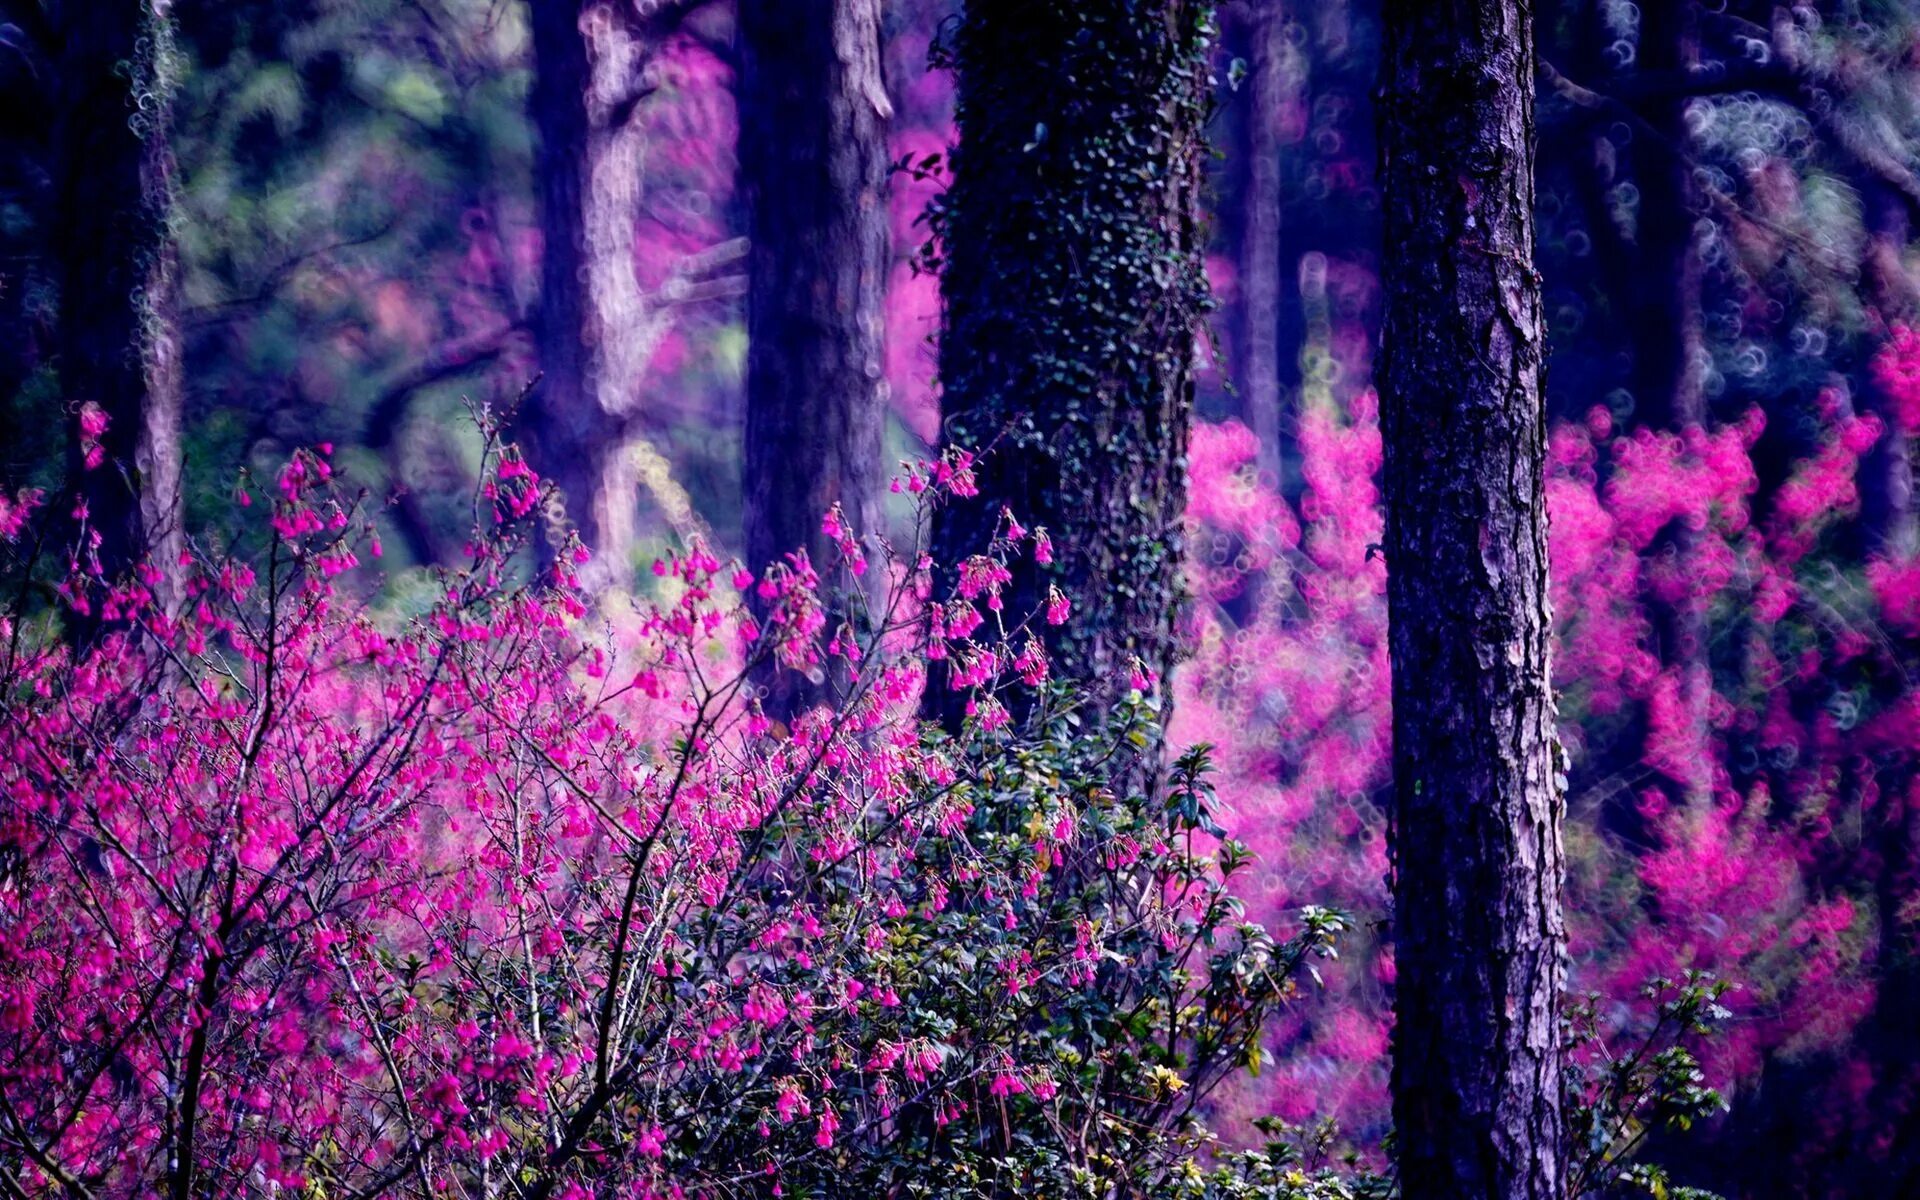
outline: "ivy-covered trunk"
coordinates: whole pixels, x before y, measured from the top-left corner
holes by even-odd
[[[851,592],[860,582],[827,574],[835,555],[822,529],[822,516],[836,503],[858,537],[879,533],[881,488],[888,473],[883,448],[887,417],[883,354],[884,300],[889,263],[887,121],[892,112],[881,73],[881,0],[740,0],[737,21],[741,56],[740,159],[749,237],[747,315],[749,337],[743,465],[744,531],[748,566],[758,573],[795,550],[805,550],[831,592]],[[767,712],[784,720],[828,695],[828,681],[771,668],[760,678]],[[859,619],[858,606],[850,594],[834,604],[835,619]]]
[[[1072,599],[1073,615],[1057,628],[1043,625],[1056,675],[1085,685],[1096,712],[1127,686],[1136,657],[1162,693],[1176,653],[1175,617],[1181,601],[1182,515],[1196,329],[1207,302],[1198,214],[1213,5],[1189,0],[972,0],[947,48],[957,71],[957,140],[952,181],[935,221],[944,259],[945,315],[940,355],[945,447],[977,455],[978,497],[954,499],[935,514],[935,560],[948,565],[986,550],[1009,509],[1026,528],[1046,527],[1056,552],[1050,568],[1021,556],[1006,602],[1010,612],[1025,614],[1055,586]],[[932,680],[928,707],[957,725],[966,699]]]
[[[1563,966],[1561,774],[1551,691],[1541,293],[1533,262],[1533,31],[1525,0],[1395,0],[1387,5],[1380,113],[1385,230],[1382,386],[1394,771],[1391,837],[1396,965],[1393,1106],[1401,1184],[1407,1200],[1565,1200],[1559,1013]]]
[[[144,556],[157,570],[159,602],[170,610],[181,600],[177,578],[181,545],[181,347],[179,325],[179,256],[172,232],[176,167],[170,143],[172,43],[163,5],[141,0],[79,4],[68,1],[55,9],[54,22],[62,38],[54,237],[60,289],[57,346],[59,381],[70,416],[73,484],[84,498],[102,569],[111,578],[127,573]],[[75,614],[77,636],[87,638],[91,622],[85,614]]]

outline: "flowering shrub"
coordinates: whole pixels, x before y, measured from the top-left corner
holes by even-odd
[[[12,1195],[698,1196],[830,1191],[846,1194],[1140,1194],[1207,1143],[1198,1108],[1220,1078],[1260,1059],[1259,1030],[1308,959],[1328,955],[1342,919],[1313,909],[1286,943],[1243,920],[1226,883],[1249,859],[1212,824],[1207,752],[1195,748],[1154,797],[1112,793],[1113,763],[1134,752],[1148,705],[1137,693],[1114,723],[1082,728],[1067,695],[1050,690],[1024,732],[995,719],[1011,690],[1048,687],[1025,616],[996,605],[1008,557],[1036,540],[1013,521],[940,609],[948,636],[920,645],[932,565],[912,555],[886,565],[897,585],[857,631],[823,629],[813,567],[798,558],[755,582],[695,544],[659,563],[656,597],[595,635],[568,572],[530,587],[513,566],[542,484],[511,450],[493,450],[475,507],[471,557],[410,620],[382,620],[347,587],[372,544],[366,515],[338,488],[325,450],[297,453],[270,498],[259,564],[194,551],[182,611],[162,612],[140,581],[104,581],[80,554],[60,587],[68,605],[100,607],[109,632],[77,653],[51,636],[58,612],[13,613],[4,631],[0,841],[0,1168]],[[795,666],[846,659],[843,702],[777,729],[752,704],[744,671],[765,654]],[[915,721],[925,652],[961,660],[975,715],[957,742]],[[966,472],[938,463],[911,473],[925,491]],[[769,601],[757,627],[737,599],[750,586]],[[987,626],[956,620],[977,601],[994,613]]]
[[[1177,679],[1179,732],[1193,747],[1154,796],[1114,794],[1155,707],[1143,672],[1109,682],[1125,699],[1109,723],[1083,722],[1032,633],[1065,617],[1068,596],[1014,614],[1003,594],[1013,556],[1052,551],[1011,512],[942,598],[918,552],[887,557],[887,605],[829,629],[821,581],[870,568],[840,513],[826,516],[839,561],[790,560],[754,581],[695,543],[658,563],[654,598],[596,628],[569,570],[531,587],[514,565],[543,484],[509,447],[490,450],[467,566],[441,576],[432,604],[404,622],[372,612],[351,588],[378,543],[321,449],[295,455],[264,508],[265,544],[252,558],[191,553],[182,610],[156,608],[150,578],[100,579],[87,525],[51,594],[109,630],[78,653],[53,637],[60,610],[16,605],[2,627],[7,708],[0,779],[0,1161],[15,1192],[83,1195],[383,1194],[704,1195],[822,1189],[1322,1197],[1384,1195],[1392,1183],[1334,1163],[1324,1132],[1214,1154],[1204,1117],[1262,1112],[1291,1125],[1331,1110],[1366,1144],[1382,1131],[1390,955],[1339,916],[1311,900],[1380,912],[1384,861],[1371,794],[1385,771],[1386,676],[1374,416],[1364,395],[1346,416],[1316,408],[1300,427],[1308,492],[1297,509],[1254,477],[1252,440],[1234,426],[1200,429],[1194,444],[1198,656]],[[1879,1011],[1869,970],[1915,895],[1879,834],[1912,808],[1911,561],[1839,572],[1825,546],[1856,505],[1854,467],[1879,431],[1834,402],[1823,441],[1757,511],[1751,454],[1760,426],[1613,440],[1603,418],[1555,432],[1551,465],[1565,734],[1574,751],[1575,955],[1595,999],[1575,1013],[1575,1130],[1595,1188],[1667,1186],[1626,1159],[1652,1132],[1705,1117],[1719,1102],[1704,1079],[1750,1080],[1767,1062],[1831,1054]],[[761,657],[844,681],[841,704],[778,728],[761,718],[743,681]],[[1893,1058],[1816,1076],[1834,1140],[1898,1097],[1912,1062]],[[949,660],[970,719],[957,741],[916,722],[925,660]],[[1710,647],[1702,662],[1672,664],[1651,651],[1660,612],[1698,612]],[[47,557],[41,495],[23,491],[0,506],[0,532],[22,557]],[[912,465],[898,487],[923,499],[974,486],[969,461]],[[1700,966],[1742,981],[1726,998],[1694,982],[1645,1004],[1640,981]],[[1735,1032],[1699,1058],[1669,1039],[1724,1002]],[[1238,890],[1264,919],[1307,913],[1286,943],[1242,919]],[[1267,868],[1215,823],[1215,782]],[[1675,805],[1660,781],[1690,782],[1707,762],[1708,798]],[[1329,986],[1315,1003],[1295,999],[1295,974],[1312,959]],[[738,600],[758,589],[764,627]],[[1218,1090],[1244,1066],[1258,1082]]]
[[[1891,420],[1907,436],[1920,435],[1920,333],[1905,325],[1895,325],[1889,332],[1889,341],[1875,357],[1872,368],[1875,383],[1889,399]]]

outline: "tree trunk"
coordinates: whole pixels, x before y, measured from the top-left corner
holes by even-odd
[[[1380,112],[1386,255],[1382,390],[1395,779],[1391,831],[1397,972],[1393,1105],[1402,1193],[1409,1200],[1565,1200],[1559,1009],[1564,973],[1560,767],[1551,687],[1547,533],[1543,483],[1546,431],[1540,372],[1545,333],[1533,256],[1533,27],[1524,0],[1397,0],[1387,5]]]
[[[1681,429],[1706,420],[1703,362],[1706,353],[1702,293],[1702,265],[1698,234],[1699,198],[1692,177],[1691,138],[1684,118],[1688,97],[1680,90],[1651,105],[1646,120],[1656,135],[1635,145],[1634,168],[1640,195],[1636,233],[1640,263],[1638,296],[1617,298],[1633,314],[1636,419],[1654,429]],[[1637,46],[1636,71],[1653,75],[1681,75],[1698,65],[1698,12],[1683,0],[1645,6]]]
[[[542,235],[541,285],[536,334],[541,380],[525,402],[519,429],[530,463],[557,486],[576,523],[589,514],[579,508],[593,493],[593,447],[603,440],[598,400],[589,391],[585,216],[589,133],[586,92],[589,69],[585,37],[579,28],[580,6],[573,0],[551,0],[530,5],[535,65],[529,103],[539,142],[536,165]],[[591,527],[580,526],[583,541],[591,544],[598,539]]]
[[[1911,438],[1895,419],[1889,399],[1875,383],[1865,384],[1868,404],[1886,425],[1881,438],[1861,466],[1862,516],[1868,552],[1901,561],[1920,553],[1920,521],[1914,506],[1914,477]],[[1858,184],[1865,211],[1867,239],[1861,275],[1867,298],[1882,320],[1890,324],[1912,324],[1920,312],[1920,290],[1903,262],[1910,234],[1906,207],[1884,185],[1865,179]]]
[[[1056,585],[1073,600],[1072,618],[1045,631],[1056,675],[1082,685],[1096,714],[1125,683],[1134,657],[1163,682],[1174,665],[1183,549],[1181,528],[1196,326],[1207,303],[1197,213],[1213,7],[1196,0],[972,0],[955,37],[958,142],[951,185],[937,223],[945,254],[941,356],[946,446],[978,453],[979,497],[949,501],[934,516],[933,556],[946,567],[988,550],[1004,505],[1027,527],[1046,526],[1057,552],[1051,568],[1020,557],[1006,602],[1010,613],[1026,614]],[[951,726],[958,723],[966,699],[932,680],[927,704]]]
[[[757,573],[801,549],[831,585],[832,541],[822,534],[822,517],[837,503],[857,537],[879,532],[881,488],[887,472],[884,454],[883,308],[889,263],[887,119],[891,114],[881,70],[881,0],[740,0],[737,21],[741,54],[740,163],[749,237],[747,316],[749,338],[743,471],[744,529],[748,566]],[[783,720],[829,696],[828,681],[769,666],[760,679],[767,712]],[[849,575],[836,581],[845,594],[829,605],[839,619],[857,618],[859,582]]]
[[[1660,99],[1647,116],[1655,136],[1640,139],[1634,165],[1641,196],[1638,213],[1639,273],[1631,282],[1639,297],[1619,297],[1622,308],[1634,311],[1636,413],[1639,423],[1664,432],[1704,426],[1708,418],[1705,389],[1707,364],[1703,302],[1703,266],[1698,224],[1699,194],[1693,180],[1692,141],[1685,118],[1686,95]],[[1709,707],[1713,690],[1705,596],[1684,595],[1675,602],[1648,597],[1658,652],[1665,667],[1678,673],[1690,747],[1688,774],[1664,781],[1672,800],[1699,803],[1710,798],[1713,782]],[[1673,0],[1643,8],[1636,70],[1655,75],[1681,75],[1697,67],[1699,56],[1698,13],[1692,3]],[[1692,577],[1700,536],[1682,522],[1674,522],[1661,536],[1656,552],[1675,556],[1681,571]]]
[[[1879,936],[1874,1008],[1861,1039],[1876,1076],[1868,1108],[1882,1121],[1857,1133],[1850,1148],[1860,1184],[1911,1192],[1920,1182],[1920,1026],[1912,1017],[1920,1008],[1920,871],[1920,785],[1889,762],[1875,770],[1882,806],[1878,819],[1874,898]],[[1899,561],[1920,553],[1920,533],[1914,509],[1911,439],[1893,418],[1890,397],[1870,380],[1863,387],[1869,405],[1887,427],[1860,467],[1864,551]],[[1879,181],[1863,178],[1856,181],[1863,202],[1867,238],[1861,272],[1864,295],[1882,321],[1910,325],[1920,313],[1920,289],[1904,262],[1910,231],[1906,206]]]
[[[625,476],[616,466],[636,406],[638,385],[665,328],[661,308],[642,292],[636,272],[635,241],[642,191],[645,139],[635,114],[646,93],[648,68],[683,4],[666,5],[658,18],[637,17],[628,4],[578,0],[542,0],[531,5],[535,69],[529,105],[540,143],[536,164],[543,239],[542,292],[536,329],[542,376],[520,415],[519,434],[533,467],[557,485],[566,505],[566,517],[594,558],[593,573],[606,580],[625,577],[631,546],[634,497],[630,489],[609,485]],[[544,541],[549,557],[560,543],[552,520]]]
[[[182,394],[178,254],[170,225],[174,210],[175,165],[170,143],[172,44],[163,0],[126,0],[81,4],[68,0],[58,11],[62,97],[57,137],[58,179],[54,249],[59,268],[60,302],[56,336],[59,375],[72,425],[70,466],[76,491],[85,499],[103,573],[117,579],[145,558],[157,571],[156,600],[169,613],[180,603]],[[80,429],[96,407],[107,423],[88,469],[89,440]],[[75,634],[83,640],[96,628],[97,612],[76,621]]]
[[[1296,56],[1290,53],[1285,41],[1286,17],[1284,0],[1251,0],[1247,16],[1250,55],[1245,212],[1240,280],[1245,329],[1243,366],[1249,422],[1258,438],[1261,470],[1279,481],[1283,409],[1280,326],[1283,285],[1281,255],[1282,196],[1280,155],[1288,107],[1297,102]]]

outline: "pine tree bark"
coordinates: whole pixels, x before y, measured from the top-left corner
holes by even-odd
[[[891,114],[881,70],[881,0],[739,0],[736,32],[741,53],[740,164],[748,227],[748,347],[743,467],[744,529],[747,564],[757,574],[793,551],[804,550],[830,590],[835,619],[859,620],[862,581],[828,571],[838,556],[821,530],[824,513],[838,503],[853,533],[863,538],[879,532],[881,490],[887,471],[883,447],[887,416],[883,355],[884,299],[889,260],[887,121]],[[769,666],[758,679],[767,713],[783,720],[831,696],[831,681]]]
[[[53,235],[60,287],[56,342],[58,372],[70,419],[70,471],[74,488],[85,501],[102,573],[117,580],[145,559],[156,570],[156,601],[169,613],[180,603],[182,402],[178,251],[172,233],[176,168],[170,142],[172,44],[164,0],[120,0],[81,4],[67,0],[54,16],[61,33],[56,221]],[[89,470],[80,423],[92,405],[108,420],[98,444],[101,465]],[[98,613],[79,617],[73,633],[82,641],[91,636]]]
[[[1072,619],[1045,631],[1056,676],[1085,685],[1091,711],[1100,712],[1136,657],[1163,682],[1174,667],[1183,539],[1181,529],[1196,326],[1207,299],[1197,215],[1213,7],[1193,0],[972,0],[953,40],[959,138],[938,231],[944,248],[944,325],[940,354],[945,446],[978,453],[979,497],[951,500],[934,515],[933,556],[945,566],[987,550],[1004,505],[1027,527],[1046,526],[1057,552],[1050,569],[1019,558],[1007,599],[1008,610],[1024,615],[1056,585],[1073,600]],[[933,679],[927,704],[952,727],[959,723],[965,700]]]
[[[1394,720],[1392,849],[1396,975],[1393,1104],[1401,1185],[1406,1200],[1564,1200],[1559,1008],[1564,974],[1560,767],[1551,687],[1547,532],[1543,480],[1546,432],[1540,373],[1545,334],[1533,257],[1533,32],[1525,0],[1395,0],[1387,4],[1380,112],[1386,255],[1381,377]]]

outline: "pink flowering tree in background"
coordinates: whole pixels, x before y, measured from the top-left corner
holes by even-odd
[[[1820,439],[1764,497],[1752,456],[1765,423],[1758,411],[1726,428],[1617,434],[1603,411],[1553,432],[1548,483],[1563,738],[1573,758],[1568,849],[1575,982],[1616,1030],[1649,1027],[1659,1011],[1640,1002],[1647,981],[1706,969],[1733,983],[1729,1032],[1706,1049],[1707,1075],[1731,1088],[1731,1129],[1817,1110],[1813,1153],[1883,1155],[1916,1102],[1916,1059],[1895,1015],[1912,988],[1912,929],[1920,892],[1914,761],[1920,709],[1910,682],[1920,661],[1920,564],[1910,555],[1851,561],[1839,540],[1860,512],[1859,470],[1882,430],[1835,389],[1822,398]],[[1333,1114],[1363,1143],[1384,1133],[1390,952],[1369,935],[1386,908],[1382,794],[1389,762],[1383,561],[1378,557],[1380,440],[1371,393],[1352,390],[1343,405],[1311,389],[1297,428],[1305,491],[1292,505],[1257,470],[1257,440],[1237,422],[1199,428],[1193,450],[1193,656],[1176,679],[1175,742],[1216,742],[1224,820],[1260,855],[1251,910],[1267,916],[1313,898],[1354,911],[1359,929],[1315,1000],[1282,1013],[1270,1042],[1280,1080],[1236,1087],[1228,1106],[1297,1122]],[[1920,410],[1920,339],[1898,332],[1874,365],[1899,414]],[[1699,667],[1663,663],[1653,651],[1655,622],[1674,610],[1699,614],[1710,650]],[[1796,1079],[1820,1098],[1773,1098],[1761,1078]],[[1675,805],[1667,786],[1705,776],[1701,800]],[[1682,554],[1669,531],[1689,532]]]

